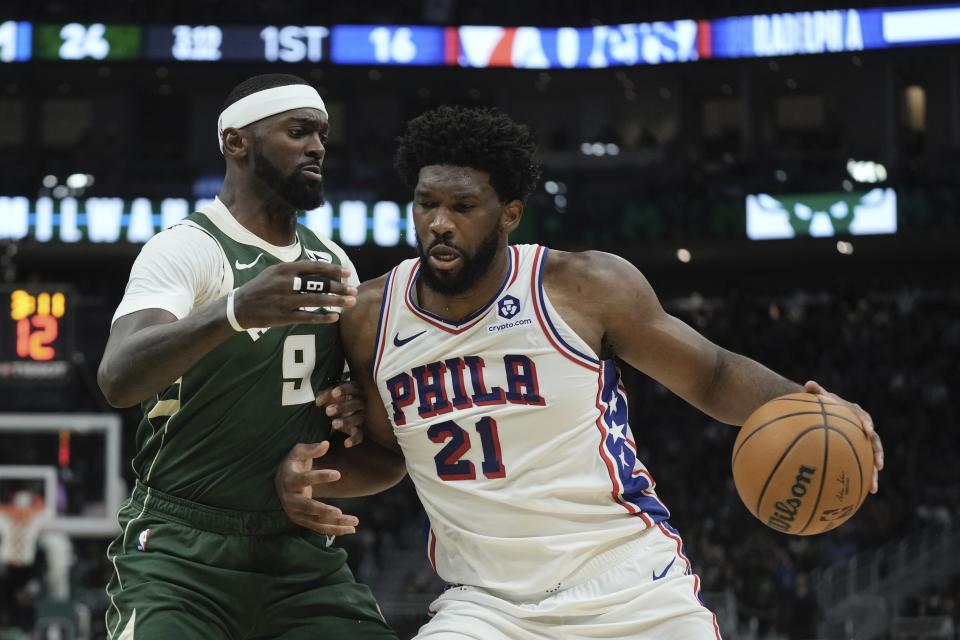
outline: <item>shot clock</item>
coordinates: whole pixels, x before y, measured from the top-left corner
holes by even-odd
[[[55,384],[69,379],[73,354],[73,317],[71,307],[72,292],[68,287],[47,285],[13,285],[0,288],[0,299],[4,304],[0,318],[0,393],[8,393],[12,384],[18,386],[23,383],[38,384]]]

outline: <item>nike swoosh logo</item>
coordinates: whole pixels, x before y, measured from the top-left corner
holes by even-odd
[[[309,258],[315,261],[319,261],[329,263],[333,262],[331,254],[327,252],[310,250],[306,250],[306,253]]]
[[[259,260],[264,254],[260,253],[255,260],[251,262],[246,264],[242,263],[238,260],[235,260],[235,266],[237,270],[243,270],[251,268],[256,265]]]
[[[652,581],[656,581],[663,578],[672,566],[676,559],[676,555],[659,575],[654,571],[652,574]]]
[[[418,333],[402,339],[399,336],[399,332],[396,333],[393,339],[393,343],[395,347],[400,347],[404,345],[413,340],[421,335],[427,331],[425,330]]]

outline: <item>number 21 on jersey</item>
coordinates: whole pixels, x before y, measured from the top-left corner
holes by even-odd
[[[476,471],[473,462],[462,459],[471,446],[470,433],[455,422],[448,420],[433,425],[427,430],[427,434],[434,443],[447,443],[435,456],[435,462],[438,475],[443,480],[448,481],[471,480],[476,479]],[[483,417],[473,426],[480,438],[483,453],[482,470],[484,476],[489,479],[506,477],[506,469],[503,463],[496,420],[489,417]]]

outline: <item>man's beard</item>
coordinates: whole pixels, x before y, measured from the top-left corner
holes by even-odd
[[[290,175],[284,176],[278,168],[264,156],[257,148],[254,152],[254,175],[282,199],[298,210],[308,211],[316,208],[324,204],[323,181],[314,181],[303,176],[302,167],[316,162],[311,162],[297,167]]]
[[[425,285],[435,292],[446,295],[454,295],[462,293],[470,289],[486,274],[489,269],[500,243],[501,233],[498,226],[494,226],[489,235],[481,242],[474,255],[468,255],[462,248],[438,238],[425,250],[418,235],[416,243],[417,251],[420,258],[422,267],[420,273]],[[448,246],[454,249],[460,254],[462,265],[459,271],[455,273],[434,271],[428,262],[429,251],[440,245]]]

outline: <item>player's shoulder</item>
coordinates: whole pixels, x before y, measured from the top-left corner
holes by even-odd
[[[378,313],[382,302],[382,294],[390,273],[386,273],[376,278],[362,282],[358,287],[357,304],[353,309],[360,310],[367,313],[374,312]]]
[[[357,302],[353,307],[345,308],[342,315],[343,321],[357,325],[376,325],[379,317],[383,290],[389,273],[379,277],[360,283],[358,287]]]
[[[149,239],[143,247],[142,254],[162,254],[172,257],[180,257],[193,259],[202,258],[218,254],[221,249],[220,243],[204,228],[188,217],[157,233]]]
[[[352,307],[344,308],[341,314],[341,336],[343,340],[344,346],[348,353],[348,359],[352,359],[354,363],[366,363],[373,351],[376,334],[381,308],[382,294],[388,274],[376,278],[363,282],[358,286],[357,303]]]
[[[622,257],[606,252],[593,250],[581,251],[564,251],[551,249],[547,255],[544,273],[545,283],[552,288],[584,290],[595,290],[622,285],[624,278],[642,277],[636,267]]]

